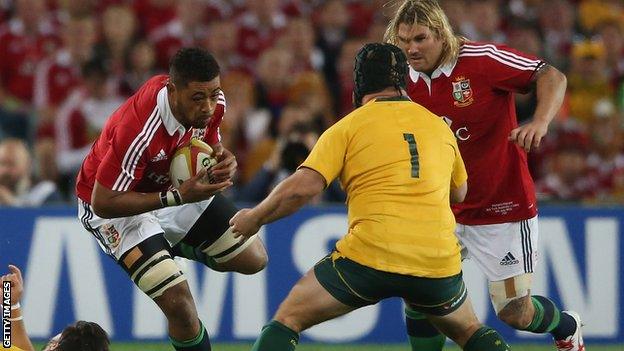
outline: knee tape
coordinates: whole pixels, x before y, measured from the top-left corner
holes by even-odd
[[[200,248],[202,252],[208,255],[218,263],[226,262],[237,256],[239,254],[252,243],[257,239],[257,235],[252,236],[246,240],[242,237],[235,238],[231,226],[222,236],[209,246],[204,248]]]
[[[162,295],[165,290],[173,286],[186,280],[182,272],[170,256],[166,250],[161,250],[153,255],[149,258],[131,274],[131,278],[140,289],[152,299]]]
[[[511,301],[525,296],[529,294],[532,282],[532,273],[526,273],[501,281],[489,282],[489,291],[492,303],[497,314]]]

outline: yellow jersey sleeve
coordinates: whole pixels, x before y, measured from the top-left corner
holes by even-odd
[[[319,139],[307,158],[298,168],[304,167],[312,169],[321,174],[324,178],[327,186],[341,173],[344,164],[348,138],[345,127],[345,123],[338,122],[324,132]]]
[[[455,159],[453,164],[453,168],[451,185],[453,188],[457,188],[466,182],[468,177],[466,169],[457,144],[453,137],[453,147],[455,151]]]
[[[25,351],[23,350],[22,349],[17,347],[17,346],[12,345],[7,349],[5,350],[10,351]]]

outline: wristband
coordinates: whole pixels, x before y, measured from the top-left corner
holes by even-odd
[[[17,304],[11,305],[11,310],[16,310],[20,308],[21,308],[20,302],[15,303]]]
[[[183,203],[183,201],[178,189],[172,189],[172,190],[160,192],[160,199],[162,207],[176,206],[184,204]]]
[[[20,316],[13,318],[8,318],[7,320],[11,322],[14,322],[23,320],[23,315],[20,315]]]

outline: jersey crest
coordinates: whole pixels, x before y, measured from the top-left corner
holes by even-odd
[[[457,107],[465,107],[470,105],[474,102],[473,93],[470,84],[470,80],[462,76],[458,76],[452,84],[453,89],[452,93],[454,101],[454,105]]]

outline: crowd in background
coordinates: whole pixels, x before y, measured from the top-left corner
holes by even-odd
[[[215,55],[222,68],[221,80],[228,107],[221,129],[223,145],[237,155],[239,166],[237,184],[228,194],[238,201],[259,201],[304,159],[322,131],[351,111],[352,71],[355,53],[364,43],[381,41],[387,24],[398,1],[377,0],[0,0],[0,204],[21,206],[73,201],[73,181],[83,159],[110,114],[151,75],[166,72],[169,58],[182,46],[203,46]],[[620,0],[439,0],[456,31],[472,40],[502,43],[542,58],[567,74],[569,83],[566,101],[539,150],[528,155],[540,200],[602,204],[624,204],[624,3]],[[537,100],[534,94],[516,96],[519,123],[530,119]],[[344,201],[344,195],[335,183],[321,201]]]

